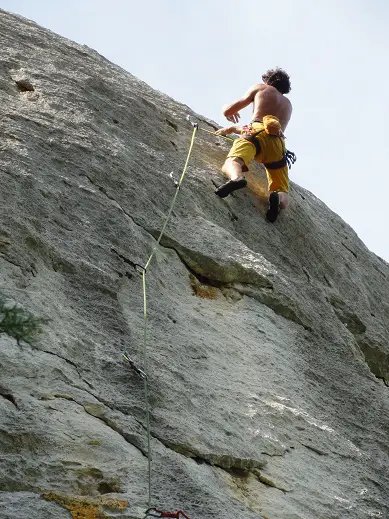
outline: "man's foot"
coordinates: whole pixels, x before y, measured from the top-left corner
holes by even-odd
[[[244,177],[236,180],[230,180],[215,190],[215,194],[222,198],[226,197],[234,191],[243,188],[247,186],[247,181]]]
[[[268,210],[266,214],[266,218],[269,222],[274,223],[276,220],[278,216],[280,208],[279,196],[277,192],[271,192],[269,198],[269,206]]]

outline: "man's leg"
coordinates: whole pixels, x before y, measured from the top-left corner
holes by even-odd
[[[289,202],[288,193],[280,191],[278,192],[279,198],[279,203],[280,209],[286,209],[288,205]]]
[[[218,188],[215,192],[219,197],[224,198],[234,191],[246,187],[247,182],[243,175],[244,172],[248,171],[248,166],[250,162],[254,157],[256,152],[256,148],[253,144],[242,138],[240,138],[235,140],[231,149],[223,165],[222,170],[229,178],[229,181]]]
[[[246,187],[247,183],[246,179],[243,176],[243,169],[245,165],[244,160],[238,157],[228,157],[224,163],[222,167],[222,172],[226,174],[230,179],[230,180],[218,188],[215,192],[219,197],[223,198],[227,196],[234,191],[242,188]]]
[[[268,210],[266,214],[266,218],[269,222],[274,223],[278,216],[281,209],[285,209],[288,204],[288,193],[279,191],[278,192],[274,191],[269,194],[269,206]]]
[[[276,220],[281,209],[285,209],[288,204],[288,194],[289,188],[288,169],[286,165],[284,168],[277,170],[267,170],[268,186],[270,192],[269,199],[269,206],[266,215],[266,219],[273,224]]]
[[[244,160],[238,157],[228,157],[224,163],[222,167],[222,172],[226,174],[231,180],[236,180],[243,177],[243,172]]]

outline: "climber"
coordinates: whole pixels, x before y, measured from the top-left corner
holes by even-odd
[[[294,154],[286,150],[283,132],[289,122],[292,111],[291,102],[284,95],[291,90],[289,75],[279,67],[263,74],[262,78],[265,83],[253,85],[242,98],[229,105],[223,105],[223,115],[235,125],[218,130],[215,134],[224,136],[233,133],[243,135],[235,141],[221,170],[231,179],[214,191],[219,197],[224,198],[234,191],[246,186],[247,182],[243,175],[249,168],[249,163],[253,159],[264,164],[267,173],[269,196],[269,205],[266,217],[268,221],[275,222],[280,209],[285,209],[288,203],[289,182],[288,177],[288,166],[296,160]],[[253,102],[253,111],[252,122],[246,126],[238,126],[240,115],[238,111],[246,107]]]

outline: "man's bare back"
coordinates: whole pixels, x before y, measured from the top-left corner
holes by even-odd
[[[283,131],[284,131],[290,119],[292,111],[292,106],[290,101],[274,87],[266,84],[259,84],[252,87],[253,95],[253,119],[257,119],[262,120],[265,115],[275,115],[279,120]]]
[[[269,115],[276,116],[279,120],[283,131],[285,131],[287,125],[290,119],[292,112],[292,106],[289,100],[273,86],[265,84],[256,84],[248,90],[242,98],[229,105],[223,106],[223,112],[227,119],[232,122],[237,123],[240,117],[239,111],[253,102],[253,120],[262,120],[264,116]]]

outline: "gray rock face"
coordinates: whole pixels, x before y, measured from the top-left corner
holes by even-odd
[[[147,274],[148,312],[148,369],[150,389],[152,448],[152,503],[167,510],[183,509],[193,519],[214,517],[226,519],[329,519],[389,517],[389,387],[389,316],[388,265],[366,249],[353,230],[310,193],[292,183],[290,207],[273,226],[266,222],[266,182],[260,167],[248,175],[249,187],[221,201],[212,192],[224,179],[219,171],[229,143],[199,130],[188,170],[169,224]],[[213,123],[192,113],[189,108],[154,90],[94,52],[40,28],[33,23],[0,10],[0,135],[1,207],[0,230],[0,297],[20,304],[34,314],[51,320],[37,340],[29,345],[3,333],[0,337],[0,519],[141,517],[147,505],[147,451],[143,381],[121,358],[124,350],[142,367],[143,359],[143,309],[142,280],[135,264],[144,265],[154,247],[176,188],[168,174],[181,174],[193,130],[184,117],[189,113],[201,121],[201,126],[212,131]]]

